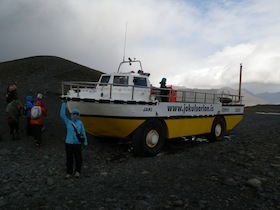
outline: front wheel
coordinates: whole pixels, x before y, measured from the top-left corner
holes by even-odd
[[[222,140],[224,136],[226,128],[226,124],[224,118],[220,117],[216,117],[212,125],[211,132],[207,137],[207,138],[210,142],[214,142],[218,140]]]
[[[134,132],[132,137],[133,143],[133,148],[136,154],[143,156],[154,156],[160,152],[164,145],[165,139],[166,138],[165,133],[165,126],[160,122],[156,120],[152,120],[147,122],[142,125],[135,131]]]

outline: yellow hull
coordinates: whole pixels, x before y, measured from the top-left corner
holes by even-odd
[[[100,136],[109,137],[124,138],[126,137],[135,130],[144,122],[145,122],[145,119],[127,119],[117,118],[89,117],[81,116],[81,120],[82,120],[84,125],[87,132],[93,135]]]
[[[99,117],[85,116],[81,116],[81,120],[83,121],[86,131],[91,134],[96,136],[111,137],[120,138],[124,138],[130,135],[134,131],[143,123],[147,120],[145,119],[121,118]],[[166,132],[167,134],[166,138],[168,139],[180,137],[185,136],[192,136],[210,133],[213,122],[215,118],[214,116],[212,117],[202,117],[171,119],[164,119],[167,128]],[[224,116],[226,123],[226,130],[231,130],[243,119],[243,115],[228,115]]]
[[[200,117],[196,118],[174,119],[166,119],[165,122],[167,126],[167,137],[168,139],[180,137],[185,136],[193,136],[210,133],[211,131],[212,125],[215,118],[214,116],[212,117]],[[224,116],[226,123],[226,130],[231,130],[243,119],[243,115],[227,115],[229,116]]]
[[[208,133],[210,133],[212,124],[214,119],[214,117],[201,117],[199,118],[194,118],[174,119],[167,119],[165,120],[167,127],[167,138],[175,138],[185,136],[193,136]]]
[[[243,119],[243,115],[228,115],[224,116],[224,117],[226,121],[226,130],[231,130]]]

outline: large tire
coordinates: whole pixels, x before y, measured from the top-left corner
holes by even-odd
[[[142,125],[135,131],[134,132],[132,136],[133,149],[136,154],[143,156],[154,156],[160,152],[164,145],[166,137],[166,131],[165,127],[160,121],[156,120],[151,120],[146,122]]]
[[[226,129],[226,123],[223,117],[216,117],[212,125],[211,132],[207,137],[207,138],[210,142],[214,142],[218,140],[222,140],[224,136]]]

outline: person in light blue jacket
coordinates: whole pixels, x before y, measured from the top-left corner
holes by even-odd
[[[66,115],[66,102],[62,102],[61,106],[60,115],[66,126],[67,131],[65,143],[66,155],[66,160],[67,170],[65,179],[66,178],[71,178],[71,177],[73,173],[73,164],[75,159],[75,164],[74,177],[78,178],[80,176],[83,158],[82,160],[82,143],[78,140],[74,126],[75,126],[78,132],[82,134],[85,138],[84,145],[88,145],[87,137],[86,134],[83,123],[79,120],[80,112],[79,110],[75,109],[72,111],[71,115],[71,119],[69,119]]]

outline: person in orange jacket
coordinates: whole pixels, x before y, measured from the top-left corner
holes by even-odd
[[[41,115],[37,118],[35,119],[31,117],[30,124],[31,124],[33,128],[33,132],[35,144],[38,147],[40,147],[42,140],[42,132],[43,118],[47,116],[47,111],[45,107],[45,104],[42,103],[41,100],[37,100],[34,106],[38,106],[41,107]],[[31,111],[32,113],[32,110]]]

